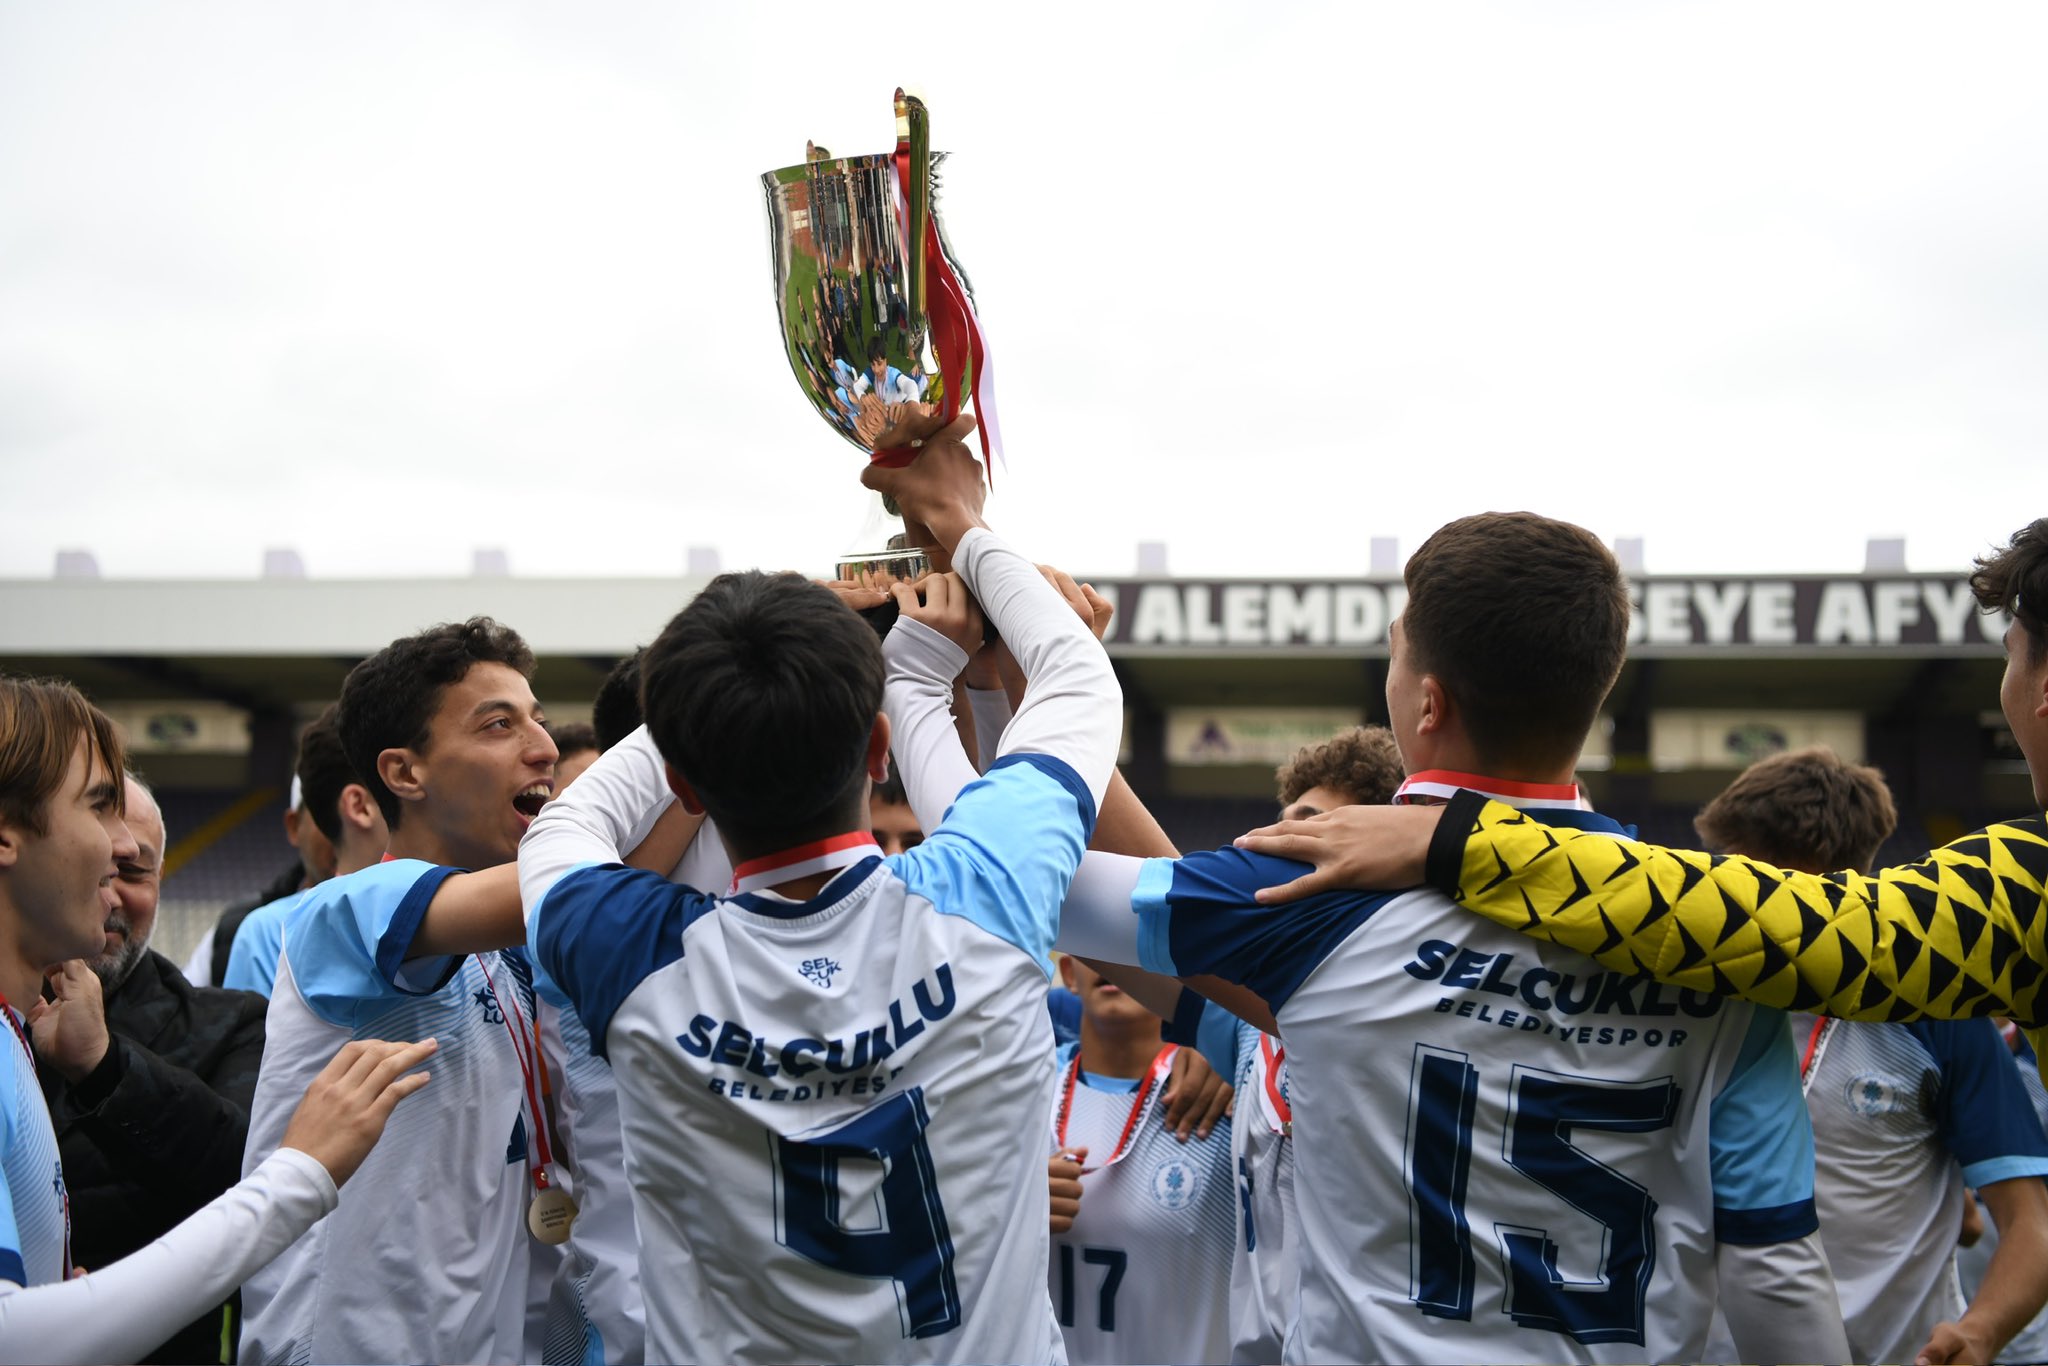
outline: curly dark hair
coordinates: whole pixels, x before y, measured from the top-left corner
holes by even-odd
[[[1320,743],[1303,748],[1275,771],[1279,803],[1284,808],[1293,804],[1312,788],[1324,787],[1343,796],[1356,805],[1376,805],[1388,803],[1406,775],[1391,731],[1380,725],[1351,727]]]
[[[2039,518],[2015,533],[2007,545],[1989,556],[1978,558],[1969,584],[1979,605],[1985,612],[2006,611],[2024,626],[2028,644],[2027,663],[2038,666],[2048,654],[2048,518]]]
[[[693,787],[724,833],[745,840],[801,839],[820,821],[861,818],[866,747],[882,703],[883,667],[879,641],[871,627],[827,589],[795,575],[749,571],[719,575],[672,621],[642,655],[641,709],[658,750]]]
[[[430,723],[447,688],[461,681],[479,663],[500,663],[531,679],[535,665],[533,653],[516,631],[484,616],[458,623],[444,623],[398,639],[357,665],[346,678],[338,704],[337,723],[344,750],[359,779],[372,793],[391,831],[399,829],[402,805],[378,774],[378,756],[387,749],[408,748],[423,752],[428,744]]]

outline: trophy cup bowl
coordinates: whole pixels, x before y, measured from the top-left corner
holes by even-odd
[[[964,276],[952,260],[937,217],[937,171],[945,155],[930,151],[922,104],[897,91],[898,147],[895,153],[835,158],[813,144],[805,162],[763,174],[774,284],[783,345],[793,373],[814,411],[843,439],[871,459],[900,465],[914,458],[917,446],[973,403],[978,379],[986,402],[985,352]],[[867,522],[851,549],[836,559],[838,577],[886,589],[890,582],[920,578],[932,567],[928,548],[912,544],[895,509],[876,496]]]

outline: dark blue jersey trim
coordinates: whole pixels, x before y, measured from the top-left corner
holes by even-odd
[[[19,1252],[12,1249],[0,1248],[0,1281],[10,1281],[24,1288],[28,1287],[28,1280],[24,1262]]]
[[[1090,789],[1077,772],[1063,760],[1048,754],[1033,752],[1006,754],[992,763],[987,771],[990,775],[1000,768],[1016,764],[1026,764],[1037,768],[1056,781],[1074,797],[1082,823],[1085,838],[1092,838],[1098,813]]]
[[[1718,1242],[1743,1246],[1765,1245],[1791,1241],[1814,1233],[1819,1228],[1814,1200],[1806,1199],[1779,1206],[1746,1210],[1714,1209],[1715,1237]]]
[[[433,866],[419,876],[405,894],[376,946],[375,963],[382,980],[397,986],[397,976],[434,896],[449,877],[467,871],[456,867]],[[446,984],[461,964],[462,956],[450,956],[446,971],[432,987],[417,990],[417,994],[430,994]]]

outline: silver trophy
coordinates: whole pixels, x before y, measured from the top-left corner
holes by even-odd
[[[763,175],[771,243],[771,261],[784,349],[799,385],[819,416],[873,461],[906,464],[922,442],[966,410],[977,415],[986,465],[996,440],[987,345],[966,279],[947,245],[937,208],[938,170],[945,154],[931,151],[925,106],[899,89],[895,96],[898,148],[891,154],[835,158],[813,143],[804,162]],[[897,510],[877,496],[859,537],[836,561],[838,577],[879,586],[924,576],[932,564],[917,528],[906,529]]]

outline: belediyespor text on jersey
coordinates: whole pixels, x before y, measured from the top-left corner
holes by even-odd
[[[1326,894],[1285,907],[1259,907],[1256,890],[1296,877],[1300,866],[1228,849],[1142,865],[1131,897],[1142,966],[1168,974],[1214,974],[1248,986],[1272,1005],[1286,1043],[1302,1244],[1300,1314],[1285,1350],[1288,1361],[1588,1360],[1698,1359],[1716,1296],[1715,1243],[1775,1244],[1813,1232],[1811,1137],[1784,1018],[1603,970],[1589,960],[1475,920],[1438,893]],[[1544,809],[1539,817],[1620,834],[1620,827],[1588,812]]]
[[[403,961],[434,892],[455,870],[412,860],[391,860],[312,888],[289,921],[266,1022],[266,1052],[252,1108],[245,1174],[275,1148],[312,1078],[349,1039],[438,1040],[430,1086],[393,1111],[382,1138],[342,1192],[339,1207],[244,1287],[243,1360],[283,1362],[508,1361],[521,1355],[528,1240],[524,1217],[527,1178],[523,1080],[508,1027],[532,1030],[531,976],[515,953]]]
[[[1049,1215],[1042,1143],[1054,1085],[1045,968],[1062,897],[1095,818],[1091,792],[1061,760],[1035,753],[1007,758],[964,792],[943,825],[904,856],[864,858],[803,904],[756,892],[721,900],[613,865],[566,874],[530,910],[530,944],[615,1067],[646,1287],[649,1360],[1052,1361],[1060,1344],[1043,1286]]]
[[[1988,1020],[1899,1024],[1832,1022],[1794,1016],[1794,1039],[1815,1044],[1806,1092],[1817,1145],[1816,1197],[1824,1239],[1855,1361],[1911,1361],[1937,1323],[1959,1319],[1964,1309],[1956,1268],[1957,1233],[1967,1187],[2048,1174],[2048,1143],[1997,1028]]]
[[[1231,1119],[1219,1120],[1208,1138],[1181,1142],[1165,1124],[1160,1094],[1165,1085],[1081,1074],[1073,1088],[1065,1146],[1090,1150],[1080,1207],[1070,1230],[1053,1236],[1047,1283],[1073,1366],[1137,1362],[1220,1363],[1229,1360],[1230,1269],[1236,1195],[1231,1169]],[[1068,1045],[1055,1057],[1063,1090],[1076,1048]],[[1134,1105],[1142,1110],[1123,1151],[1117,1153]]]

